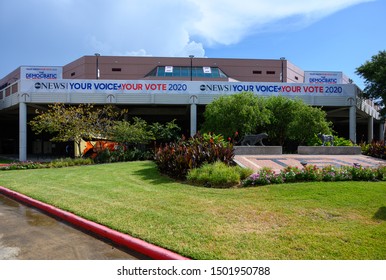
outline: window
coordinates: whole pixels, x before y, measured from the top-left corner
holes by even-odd
[[[273,71],[266,71],[266,74],[269,75],[273,75],[277,72]]]
[[[73,76],[75,76],[75,72],[72,72],[71,74],[71,78]]]
[[[121,72],[121,68],[112,68],[112,72]]]
[[[253,72],[251,73],[256,74],[262,74],[262,71],[258,70],[253,70]]]
[[[192,77],[196,77],[217,78],[227,78],[227,75],[222,72],[218,67],[206,67],[208,66],[201,67],[193,66],[195,67],[183,66],[158,66],[146,75],[148,77],[165,77],[169,76],[178,77],[190,77],[192,74]]]
[[[295,80],[298,80],[298,76],[295,76]]]

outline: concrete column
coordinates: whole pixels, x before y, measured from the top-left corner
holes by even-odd
[[[197,130],[197,105],[195,104],[191,104],[190,107],[190,136],[194,136],[196,134]]]
[[[372,116],[368,118],[368,143],[371,143],[374,137],[373,128],[373,123],[374,119]]]
[[[354,143],[356,143],[356,106],[354,105],[352,106],[350,106],[349,113],[349,136],[350,140]]]
[[[379,136],[380,134],[379,139],[380,141],[384,141],[385,139],[385,123],[383,122],[381,122],[379,126]]]
[[[23,102],[19,102],[19,160],[22,161],[26,161],[27,159],[27,104]]]

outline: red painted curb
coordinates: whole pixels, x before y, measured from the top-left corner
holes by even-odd
[[[99,236],[108,239],[115,243],[138,252],[156,260],[190,260],[187,258],[163,248],[146,242],[141,240],[111,229],[107,227],[85,219],[66,211],[62,210],[19,193],[0,186],[0,193],[1,193],[16,200],[27,204],[50,214],[74,225],[90,231]]]

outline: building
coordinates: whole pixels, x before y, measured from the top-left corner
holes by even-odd
[[[91,103],[100,105],[111,104],[128,109],[129,116],[138,116],[150,122],[155,121],[161,122],[176,119],[178,124],[184,129],[185,134],[194,135],[199,128],[206,105],[221,95],[249,91],[265,96],[274,95],[282,95],[291,98],[299,97],[310,105],[322,107],[327,113],[327,118],[334,123],[334,128],[342,136],[350,139],[354,142],[367,141],[374,139],[384,139],[384,125],[381,121],[376,107],[371,101],[361,98],[361,90],[354,84],[349,83],[349,79],[342,72],[316,71],[305,71],[285,59],[238,59],[179,57],[137,57],[103,56],[97,54],[93,56],[84,56],[64,66],[22,66],[0,80],[0,122],[3,128],[0,140],[0,154],[19,153],[19,160],[27,160],[27,154],[60,154],[64,149],[59,143],[50,143],[47,135],[33,135],[28,126],[28,122],[35,114],[36,109],[44,109],[50,104],[59,102],[72,104]]]

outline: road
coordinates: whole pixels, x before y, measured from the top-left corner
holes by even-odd
[[[53,218],[33,208],[28,207],[0,194],[0,260],[107,260],[148,259],[147,257],[134,252],[117,248],[108,243],[98,239]]]

